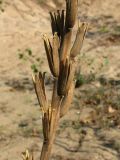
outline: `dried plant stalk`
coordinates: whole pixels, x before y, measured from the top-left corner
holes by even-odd
[[[42,148],[40,160],[49,160],[51,151],[55,136],[58,123],[60,115],[60,104],[57,109],[53,109],[51,112],[50,128],[49,133],[49,139],[45,141],[45,138],[44,140],[43,147]],[[47,130],[46,131],[47,133]]]
[[[72,49],[71,46],[72,30],[75,24],[76,19],[77,15],[77,10],[78,0],[66,0],[66,17],[64,10],[55,12],[50,12],[51,22],[52,31],[53,35],[52,44],[48,37],[44,35],[43,37],[45,49],[49,66],[51,72],[54,79],[52,99],[50,104],[47,103],[47,99],[46,97],[44,81],[45,77],[45,74],[40,73],[36,75],[33,79],[35,89],[40,106],[42,110],[42,118],[43,132],[44,140],[41,153],[40,160],[49,160],[53,143],[54,143],[55,135],[58,123],[60,118],[64,116],[68,110],[72,101],[73,94],[75,83],[74,84],[75,67],[76,61],[75,63],[74,59],[78,54],[80,52],[86,31],[87,26],[84,22],[81,27],[79,25],[78,30],[76,36],[75,42],[73,44]]]

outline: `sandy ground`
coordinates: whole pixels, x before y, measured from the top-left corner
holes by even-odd
[[[89,74],[91,70],[96,77],[96,80],[82,86],[76,89],[73,103],[69,113],[61,120],[56,139],[51,160],[120,160],[120,123],[118,114],[120,109],[120,39],[120,2],[117,0],[88,0],[85,2],[81,0],[80,4],[78,17],[81,21],[85,21],[89,22],[89,28],[80,57],[80,65],[82,74],[90,75]],[[48,71],[47,63],[42,40],[42,34],[46,33],[50,35],[50,24],[48,11],[56,9],[56,5],[50,1],[47,5],[41,4],[31,0],[12,0],[14,1],[4,0],[0,7],[2,11],[0,11],[0,94],[0,160],[21,160],[21,154],[26,148],[34,152],[35,160],[39,159],[40,152],[43,139],[42,137],[41,114],[34,91],[31,78],[32,71],[31,71],[29,62],[22,62],[18,57],[19,48],[23,52],[28,48],[32,49],[33,54],[38,56],[44,62],[40,66],[40,70]],[[98,104],[91,102],[92,96],[98,94],[98,90],[102,88],[105,90],[100,102],[99,105],[102,105],[108,109],[112,108],[115,115],[110,115],[111,117],[105,112],[101,115],[101,119],[93,118],[94,116],[90,114],[92,108],[96,113],[96,108]],[[117,120],[117,125],[113,124],[114,117],[118,117]],[[51,86],[47,84],[48,95],[51,90]],[[105,102],[105,96],[107,95],[108,100],[113,102]],[[85,105],[89,107],[84,114]],[[99,82],[100,77],[105,84]],[[89,93],[86,99],[86,94],[85,89]],[[104,121],[104,117],[107,117],[107,121]],[[95,124],[91,123],[94,119]],[[82,125],[80,122],[81,119]]]

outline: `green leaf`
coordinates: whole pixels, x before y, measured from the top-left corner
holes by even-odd
[[[40,58],[36,58],[36,61],[39,62],[40,62],[41,59]]]
[[[80,74],[78,74],[76,78],[76,83],[75,87],[77,88],[85,83],[86,80],[85,79],[84,75]]]
[[[36,64],[32,64],[31,67],[31,68],[35,74],[36,72],[37,74],[38,70]]]
[[[30,57],[31,55],[32,57],[32,50],[29,48],[27,48],[26,51]]]
[[[108,65],[109,63],[109,59],[106,57],[104,61],[105,65]]]
[[[119,25],[114,28],[114,29],[116,32],[120,32],[120,25]]]
[[[101,33],[108,33],[109,31],[110,30],[106,27],[108,26],[102,26],[99,31]]]
[[[25,56],[21,53],[19,53],[19,59],[23,59],[24,57]]]

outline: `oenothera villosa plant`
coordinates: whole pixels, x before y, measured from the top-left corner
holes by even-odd
[[[45,86],[44,80],[45,82],[45,73],[39,72],[40,73],[34,75],[33,77],[33,81],[36,93],[42,113],[42,120],[44,140],[41,153],[40,160],[48,160],[50,157],[52,147],[55,137],[55,135],[58,123],[60,118],[64,116],[68,110],[72,101],[74,87],[75,85],[74,79],[76,63],[76,56],[80,53],[87,28],[87,24],[85,23],[79,23],[77,31],[75,40],[73,44],[71,43],[73,30],[76,21],[78,8],[78,0],[66,0],[66,12],[63,10],[58,10],[55,12],[50,12],[51,21],[51,25],[53,37],[52,40],[47,37],[47,35],[43,36],[44,45],[47,57],[49,67],[54,80],[53,83],[53,91],[51,101],[49,105],[46,95]]]

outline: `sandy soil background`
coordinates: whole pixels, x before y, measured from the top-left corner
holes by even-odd
[[[80,64],[81,74],[77,76],[78,82],[76,86],[73,102],[70,110],[66,116],[60,121],[60,125],[58,129],[55,144],[53,148],[51,160],[120,160],[120,94],[120,1],[116,0],[80,0],[78,17],[81,21],[85,21],[89,22],[89,28],[79,60]],[[54,10],[65,6],[62,1],[55,1],[25,0],[1,0],[0,3],[0,160],[22,160],[21,153],[27,148],[34,153],[35,160],[39,159],[43,139],[42,137],[41,114],[33,87],[31,76],[32,72],[30,67],[31,63],[27,61],[21,61],[19,58],[19,53],[24,53],[28,49],[41,60],[40,67],[41,70],[49,72],[45,53],[42,40],[42,34],[46,33],[46,34],[50,35],[51,31],[50,27],[49,10]],[[51,91],[51,82],[48,78],[46,85],[49,95]]]

